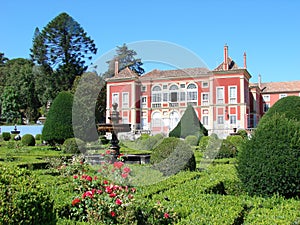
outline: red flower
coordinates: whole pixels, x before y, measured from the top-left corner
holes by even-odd
[[[133,199],[133,195],[131,194],[129,194],[128,197],[129,199]]]
[[[128,177],[128,173],[123,173],[121,174],[122,178],[127,178]]]
[[[110,154],[112,152],[110,150],[106,150],[105,154]]]
[[[76,175],[74,175],[73,178],[76,179],[79,177]]]
[[[90,176],[86,176],[85,179],[89,181],[92,181],[92,177]]]
[[[122,203],[123,202],[119,199],[116,199],[115,203],[118,205],[121,205]]]
[[[110,212],[110,213],[112,217],[115,217],[116,215],[117,214],[113,211]]]
[[[104,184],[106,185],[110,183],[106,180],[104,180],[103,183]]]
[[[105,189],[105,192],[109,194],[112,193],[112,188],[109,186],[108,185]]]
[[[93,198],[93,192],[91,191],[86,191],[82,196],[83,200],[86,196],[87,197]]]
[[[102,194],[102,190],[97,190],[96,193],[98,194]]]
[[[164,218],[167,219],[170,217],[168,213],[164,213]]]
[[[124,163],[119,161],[118,162],[114,162],[114,167],[118,169],[120,169],[123,165]]]
[[[80,199],[79,198],[75,198],[72,202],[72,204],[73,206],[80,202]]]
[[[129,167],[125,167],[123,170],[124,173],[129,173],[131,171]]]
[[[131,188],[131,190],[134,194],[136,192],[136,188]]]
[[[116,193],[112,193],[108,196],[112,198],[113,198],[117,196],[117,194]]]

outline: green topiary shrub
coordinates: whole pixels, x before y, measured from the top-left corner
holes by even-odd
[[[22,136],[21,141],[24,146],[35,146],[35,139],[33,135],[29,134],[26,134]]]
[[[169,138],[165,138],[153,151],[151,155],[150,161],[153,165],[153,168],[158,170],[163,173],[164,176],[170,176],[175,174],[183,170],[187,170],[194,171],[196,168],[196,163],[195,159],[194,154],[190,146],[186,143],[178,138],[171,137]]]
[[[202,152],[204,152],[206,149],[208,145],[209,139],[210,141],[210,136],[204,136],[200,139],[199,144],[199,150]]]
[[[81,140],[77,138],[70,138],[66,139],[62,146],[62,150],[64,153],[73,154],[77,154],[81,152],[85,152],[86,148],[85,147],[85,143]]]
[[[264,122],[265,120],[269,120],[270,117],[277,113],[279,114],[283,114],[287,117],[285,118],[294,119],[300,121],[300,97],[296,96],[288,96],[286,97],[281,99],[276,102],[267,112],[262,118],[259,123],[259,124]]]
[[[237,172],[239,177],[243,183],[246,190],[252,195],[272,196],[275,192],[286,197],[300,196],[300,181],[299,177],[300,171],[300,122],[286,118],[286,116],[275,113],[274,115],[265,119],[264,123],[258,125],[258,127],[255,131],[250,140],[246,140],[242,145],[237,158],[238,160]]]
[[[8,132],[3,132],[2,135],[4,141],[9,141],[11,138],[11,134]]]
[[[35,140],[41,140],[42,139],[42,135],[40,134],[36,134],[35,136]]]
[[[208,131],[207,130],[202,124],[197,116],[197,115],[193,107],[194,106],[188,105],[184,113],[176,127],[169,133],[169,137],[185,138],[189,135],[194,135],[198,137],[199,139],[203,136],[207,136],[208,135]]]
[[[189,135],[185,138],[185,142],[191,146],[197,146],[199,141],[197,140],[199,140],[198,137],[197,137],[193,135]]]
[[[164,137],[160,134],[157,134],[153,136],[148,136],[148,138],[138,139],[137,142],[137,148],[140,150],[152,150],[156,145],[160,143],[163,138]]]
[[[54,210],[54,203],[46,189],[30,171],[25,169],[20,169],[16,167],[4,166],[0,165],[0,200],[1,204],[0,211],[0,224],[50,224],[48,225],[56,224],[56,214]]]
[[[239,129],[237,132],[237,134],[243,138],[247,138],[248,136],[248,135],[247,131],[243,129]]]
[[[244,138],[242,136],[238,135],[231,135],[233,136],[228,136],[226,139],[238,149],[236,150],[240,150],[242,144],[244,140]]]
[[[215,158],[217,159],[228,158],[234,158],[237,154],[237,147],[236,147],[229,141],[225,139],[221,141],[223,142],[222,143],[217,155],[216,156]]]
[[[73,95],[68,92],[60,92],[54,100],[49,111],[43,128],[42,133],[43,140],[47,142],[52,145],[58,144],[62,144],[66,139],[74,137],[72,125],[72,113]]]

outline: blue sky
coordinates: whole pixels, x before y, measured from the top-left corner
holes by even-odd
[[[256,83],[258,74],[261,74],[263,82],[289,81],[300,80],[299,70],[300,58],[300,1],[294,0],[280,1],[260,0],[214,0],[210,1],[192,0],[181,1],[171,0],[135,1],[137,0],[121,1],[117,0],[113,1],[89,0],[85,1],[73,0],[52,0],[44,1],[36,0],[20,1],[13,0],[9,1],[2,1],[0,10],[2,19],[0,41],[0,49],[9,59],[16,58],[29,58],[34,30],[37,26],[42,30],[49,22],[62,12],[66,12],[75,19],[95,42],[98,48],[98,52],[94,59],[101,58],[104,54],[125,43],[128,44],[146,40],[154,40],[173,43],[191,51],[203,60],[203,61],[211,70],[223,61],[223,47],[226,42],[229,47],[229,55],[241,68],[243,65],[243,54],[246,50],[248,70],[252,76],[251,81]],[[152,68],[144,64],[147,70]]]

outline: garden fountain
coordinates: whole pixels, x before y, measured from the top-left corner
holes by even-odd
[[[114,162],[120,154],[120,146],[118,145],[119,141],[117,135],[118,137],[118,132],[127,132],[131,131],[131,127],[130,129],[131,124],[121,124],[118,122],[122,119],[120,116],[118,111],[117,110],[118,105],[119,104],[115,103],[112,105],[113,109],[110,115],[111,116],[107,118],[112,122],[108,124],[106,123],[98,124],[97,126],[98,132],[110,132],[112,135],[110,143],[111,143],[110,147],[110,151],[112,156],[112,161]]]

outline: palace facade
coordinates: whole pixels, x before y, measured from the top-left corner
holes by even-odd
[[[300,81],[288,82],[281,82],[261,83],[259,78],[259,83],[250,83],[251,76],[247,70],[246,53],[243,56],[243,67],[239,67],[228,55],[228,46],[224,45],[224,60],[217,68],[210,70],[206,68],[189,68],[173,70],[154,70],[141,76],[139,76],[128,68],[118,71],[118,62],[116,62],[115,76],[111,78],[107,79],[107,119],[111,112],[113,103],[117,103],[119,112],[122,119],[121,123],[130,123],[133,132],[138,131],[149,131],[154,134],[159,133],[167,134],[176,126],[188,105],[193,106],[201,122],[209,131],[209,133],[216,133],[219,137],[223,138],[232,133],[234,129],[243,129],[250,130],[256,126],[263,115],[278,99],[291,95],[295,95],[300,96]]]

